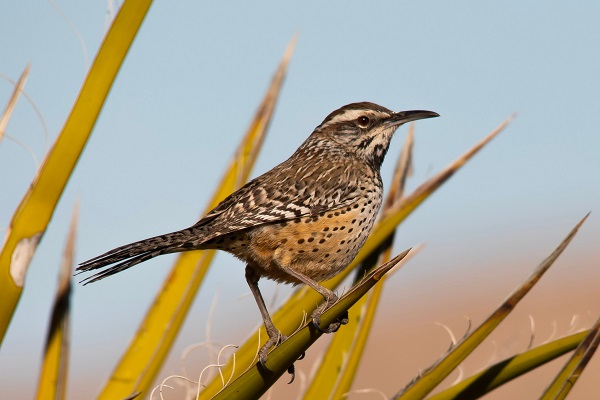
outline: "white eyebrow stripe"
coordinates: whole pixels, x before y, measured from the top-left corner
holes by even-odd
[[[322,128],[327,126],[341,122],[354,120],[363,115],[374,116],[372,115],[379,116],[386,116],[382,113],[376,112],[369,110],[363,110],[351,109],[349,110],[345,110],[341,113],[333,117],[328,121],[321,126]]]
[[[366,114],[364,110],[345,110],[343,113],[338,115],[334,116],[330,122],[333,123],[344,121],[353,120],[357,118],[362,115]]]

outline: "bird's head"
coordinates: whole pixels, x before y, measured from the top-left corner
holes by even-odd
[[[334,146],[362,159],[375,169],[379,170],[389,146],[393,134],[400,125],[412,121],[440,116],[436,112],[419,110],[394,112],[386,108],[370,102],[361,102],[346,105],[328,115],[325,119],[315,130],[311,138],[316,139],[320,146]]]

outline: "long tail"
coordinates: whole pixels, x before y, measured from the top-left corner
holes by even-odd
[[[77,274],[107,267],[109,267],[81,281],[85,285],[102,279],[127,269],[135,265],[161,255],[165,254],[190,250],[201,241],[197,236],[198,232],[194,232],[197,228],[192,227],[187,229],[166,234],[146,239],[119,247],[84,262],[80,264],[76,270]]]

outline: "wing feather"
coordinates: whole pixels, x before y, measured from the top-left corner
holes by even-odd
[[[355,162],[350,158],[345,158],[346,164],[340,165],[329,158],[313,157],[312,163],[308,162],[293,171],[293,165],[299,165],[292,157],[277,167],[256,178],[226,198],[194,226],[210,226],[207,240],[237,231],[268,223],[282,222],[308,216],[316,216],[327,210],[337,209],[352,204],[360,199],[366,186],[380,180],[379,175],[360,162]]]

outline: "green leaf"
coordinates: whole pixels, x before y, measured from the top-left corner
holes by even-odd
[[[504,384],[561,356],[566,353],[575,349],[590,331],[585,331],[552,341],[497,363],[449,388],[428,398],[428,400],[444,400],[471,399],[478,398],[490,392],[494,389]]]
[[[572,356],[563,367],[541,397],[540,400],[561,400],[565,398],[579,378],[581,373],[595,352],[600,342],[600,317],[590,330],[588,334],[581,342]]]
[[[446,355],[405,388],[392,398],[396,399],[408,400],[423,399],[428,394],[440,383],[497,327],[519,302],[541,278],[572,240],[580,227],[587,218],[589,213],[577,224],[559,245],[536,269],[525,282],[508,297],[495,312],[490,315],[480,326],[454,346]]]
[[[265,368],[258,364],[254,365],[216,395],[213,399],[218,400],[248,399],[258,398],[267,391],[278,378],[285,373],[288,369],[322,334],[310,322],[269,353]],[[321,326],[327,326],[339,317],[361,298],[368,290],[381,280],[383,276],[408,254],[410,249],[403,252],[390,261],[375,269],[359,283],[355,285],[321,316]],[[199,399],[211,398],[207,393],[201,391]]]

